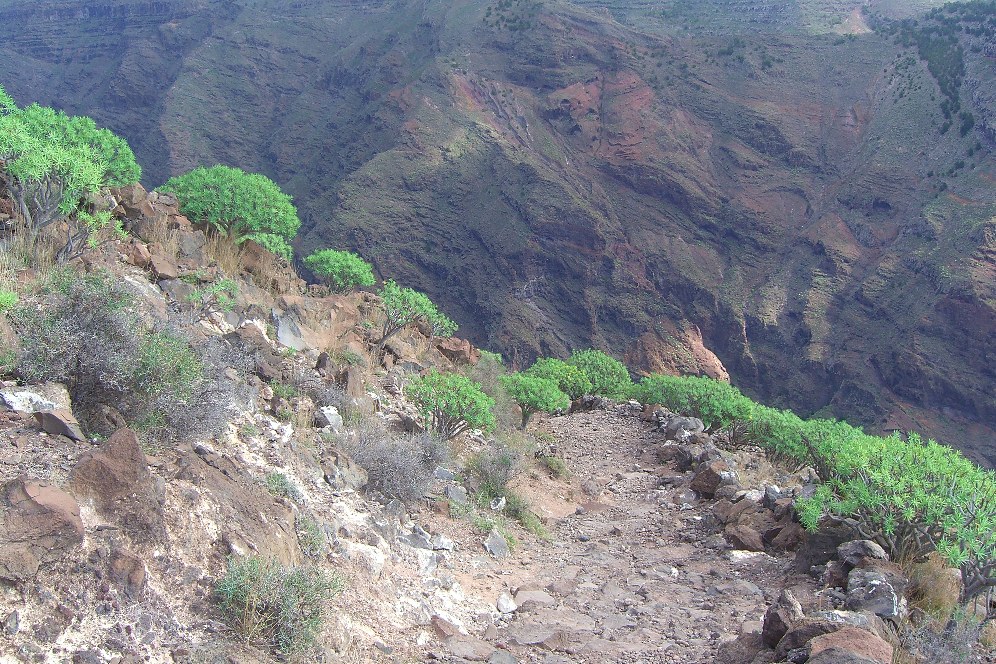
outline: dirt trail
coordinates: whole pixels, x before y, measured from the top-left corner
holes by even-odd
[[[551,527],[552,540],[516,554],[514,576],[522,581],[516,597],[531,598],[498,633],[497,643],[521,661],[564,662],[661,662],[686,664],[712,662],[719,642],[737,634],[744,620],[760,620],[766,607],[786,584],[795,582],[798,595],[807,596],[813,591],[804,577],[792,573],[792,558],[731,550],[715,528],[711,501],[696,501],[684,486],[662,483],[661,478],[676,473],[658,462],[655,450],[664,444],[663,433],[633,415],[609,411],[595,411],[550,420],[542,427],[552,435],[584,496],[577,496],[580,508]]]

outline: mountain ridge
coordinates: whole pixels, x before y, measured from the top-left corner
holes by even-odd
[[[27,21],[5,50],[34,58],[18,70],[0,67],[0,79],[21,100],[55,104],[90,115],[128,138],[154,182],[200,163],[224,162],[269,174],[296,196],[305,224],[299,250],[342,245],[359,251],[380,270],[428,292],[463,325],[469,337],[522,363],[589,345],[611,348],[645,370],[718,371],[709,354],[747,391],[774,404],[847,417],[876,429],[920,428],[963,447],[983,459],[996,417],[992,396],[993,270],[992,61],[986,57],[987,37],[962,33],[967,73],[963,102],[979,118],[967,136],[940,132],[939,88],[923,62],[883,34],[844,36],[669,34],[629,26],[567,3],[509,2],[470,7],[448,3],[296,3],[278,15],[268,3],[120,3],[100,5],[135,10],[118,20],[126,37],[111,68],[105,50],[80,59],[68,45],[57,56]],[[65,60],[84,74],[74,89],[55,65]],[[164,12],[144,27],[142,7]]]

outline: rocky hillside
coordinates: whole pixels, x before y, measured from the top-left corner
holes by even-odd
[[[429,292],[475,341],[519,362],[591,345],[612,350],[635,367],[727,375],[748,393],[771,404],[848,418],[873,430],[918,428],[988,461],[996,414],[994,365],[996,240],[993,149],[996,100],[992,3],[955,5],[915,26],[891,22],[932,3],[873,2],[863,14],[853,2],[734,3],[642,2],[325,2],[209,1],[72,3],[0,1],[0,80],[22,102],[38,100],[89,115],[130,139],[151,186],[196,164],[221,162],[267,173],[294,195],[306,221],[301,250],[327,245],[354,248],[388,274]]]
[[[448,452],[409,454],[425,442],[404,387],[427,367],[465,372],[487,383],[496,367],[461,339],[429,339],[415,328],[390,340],[380,356],[371,330],[379,321],[378,298],[365,292],[334,297],[306,285],[272,257],[252,247],[235,260],[179,214],[175,199],[131,187],[114,193],[110,205],[125,219],[131,235],[102,245],[64,273],[22,268],[15,275],[29,309],[58,313],[53,302],[106,287],[108,296],[59,324],[97,330],[79,350],[71,333],[50,360],[81,352],[66,384],[6,381],[0,389],[0,662],[414,662],[594,662],[892,664],[894,655],[918,662],[984,661],[969,619],[946,624],[958,604],[961,576],[935,560],[899,567],[873,541],[857,540],[843,524],[828,520],[816,535],[804,532],[794,506],[820,482],[813,468],[780,468],[756,448],[738,447],[727,433],[706,434],[702,421],[654,407],[590,397],[576,401],[570,414],[545,419],[528,432],[498,431],[498,441],[474,431],[451,442]],[[99,393],[78,389],[89,368],[110,372],[116,326],[184,336],[198,353],[209,388],[156,421],[130,422],[129,388]],[[21,372],[47,353],[16,313],[0,315],[0,334],[21,350]],[[488,449],[519,454],[515,463],[482,471]],[[510,489],[498,502],[479,498],[501,472]],[[228,279],[233,300],[224,305],[207,286]],[[273,586],[255,580],[259,566],[278,575]],[[179,348],[171,345],[170,360],[182,365]],[[167,370],[134,386],[143,391]]]

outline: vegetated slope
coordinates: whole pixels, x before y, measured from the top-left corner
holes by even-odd
[[[726,370],[746,392],[770,403],[843,416],[873,428],[918,428],[987,458],[996,414],[993,350],[996,345],[996,176],[992,151],[996,134],[996,55],[987,2],[959,16],[957,6],[889,35],[882,19],[858,14],[880,32],[818,36],[852,14],[848,3],[794,3],[795,13],[764,30],[727,19],[744,8],[732,5],[717,23],[701,25],[672,13],[691,4],[675,2],[659,20],[641,21],[640,2],[569,3],[504,0],[495,3],[417,2],[109,2],[74,10],[69,3],[0,2],[0,78],[22,103],[36,99],[90,115],[129,138],[153,185],[196,164],[222,162],[268,173],[294,195],[306,221],[300,249],[340,245],[360,251],[382,273],[429,292],[475,341],[520,361],[588,345],[606,347],[642,369]],[[953,119],[941,109],[953,84],[961,104]],[[954,84],[940,74],[956,55],[964,70]],[[897,3],[880,3],[871,9],[893,16]]]

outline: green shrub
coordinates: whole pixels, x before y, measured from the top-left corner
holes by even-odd
[[[504,502],[503,513],[516,520],[526,529],[541,537],[548,537],[548,533],[536,515],[525,500],[511,489],[508,485],[523,469],[524,461],[521,453],[508,445],[496,443],[472,456],[467,465],[467,472],[478,480],[477,489],[474,498],[480,508],[484,510],[490,510],[495,502]]]
[[[183,214],[239,241],[252,240],[274,253],[289,259],[292,253],[290,244],[300,228],[300,221],[290,197],[282,191],[278,185],[264,175],[243,172],[239,169],[218,165],[209,168],[199,167],[167,181],[159,190],[174,193],[177,197]]]
[[[188,296],[187,300],[195,305],[202,315],[218,312],[231,312],[234,308],[239,290],[238,283],[231,279],[224,278],[196,289]]]
[[[16,292],[8,291],[0,288],[0,313],[1,313],[14,307],[17,303],[19,298]]]
[[[574,352],[566,363],[578,368],[585,376],[591,384],[593,394],[614,398],[625,396],[631,387],[632,383],[628,370],[622,363],[601,351],[591,349]]]
[[[488,431],[495,427],[495,418],[491,410],[494,405],[494,400],[486,395],[481,389],[480,385],[461,375],[452,373],[441,373],[434,371],[429,374],[412,380],[406,390],[407,395],[418,407],[425,421],[426,428],[436,431],[448,440],[470,428],[476,428]]]
[[[277,647],[284,655],[302,654],[314,649],[321,630],[329,614],[329,601],[343,589],[344,584],[340,578],[313,566],[285,567],[274,561],[255,556],[229,559],[226,574],[217,582],[216,591],[220,607],[234,630],[246,641],[252,643],[265,643]]]
[[[299,514],[296,519],[295,522],[299,546],[303,555],[312,558],[320,558],[328,552],[328,539],[325,532],[317,521],[311,517]]]
[[[394,280],[387,280],[378,294],[382,298],[385,315],[381,338],[377,342],[381,349],[388,339],[408,325],[425,321],[432,329],[433,334],[437,336],[450,336],[457,330],[457,325],[438,310],[427,295],[409,288],[400,287]]]
[[[467,472],[478,480],[477,498],[482,507],[487,507],[491,501],[506,496],[508,483],[523,470],[523,458],[521,453],[507,445],[496,443],[475,454],[467,463]]]
[[[537,456],[537,460],[550,472],[553,477],[560,479],[564,479],[570,476],[570,472],[568,469],[565,461],[559,457],[547,454],[542,454]]]
[[[292,399],[298,395],[298,390],[293,386],[278,382],[272,382],[270,386],[275,396],[281,398],[288,400]]]
[[[302,495],[300,490],[284,473],[274,472],[267,475],[265,481],[267,488],[272,495],[279,497],[284,497],[296,501],[301,499]]]
[[[643,378],[633,391],[634,398],[645,404],[659,404],[677,413],[698,417],[710,430],[717,430],[740,421],[747,421],[751,418],[755,404],[730,384],[705,377],[686,376],[680,377],[655,374]]]
[[[135,380],[144,394],[156,401],[165,396],[174,401],[185,402],[190,399],[196,386],[204,377],[204,366],[186,338],[169,331],[159,331],[143,335],[139,345],[139,352],[135,375]]]
[[[305,264],[316,276],[321,278],[332,291],[339,293],[346,293],[359,286],[372,286],[375,282],[372,266],[355,253],[328,249],[323,249],[313,253],[303,260]]]
[[[550,413],[568,409],[570,405],[570,398],[561,391],[555,381],[521,373],[517,373],[506,376],[502,376],[500,380],[502,384],[519,406],[522,414],[520,429],[525,430],[531,416],[535,413],[540,411]]]
[[[501,382],[503,376],[508,375],[508,369],[504,366],[501,355],[482,350],[480,359],[476,364],[462,368],[470,379],[480,385],[483,392],[494,400],[495,404],[492,410],[496,422],[495,431],[511,431],[518,426],[520,420],[515,414],[516,403]]]
[[[59,381],[68,387],[76,415],[86,427],[99,430],[102,406],[114,406],[129,421],[143,428],[151,440],[164,442],[215,434],[226,426],[231,409],[245,398],[245,389],[227,376],[225,370],[245,364],[222,340],[210,339],[194,350],[184,332],[168,329],[148,331],[130,311],[132,299],[122,286],[100,273],[80,275],[69,269],[55,273],[51,290],[14,306],[8,317],[19,338],[15,374],[29,382]]]
[[[111,222],[109,213],[95,213],[87,209],[87,197],[104,187],[131,184],[139,180],[141,171],[127,142],[106,129],[99,129],[91,118],[69,117],[62,112],[35,104],[20,109],[0,85],[0,175],[0,179],[11,196],[29,232],[34,234],[65,221],[66,238],[56,257],[61,262],[74,258],[81,248],[85,248],[93,233]]]
[[[555,381],[561,390],[572,400],[578,399],[586,394],[592,393],[593,387],[591,382],[584,373],[578,367],[556,358],[540,358],[530,367],[524,373],[528,375]]]

